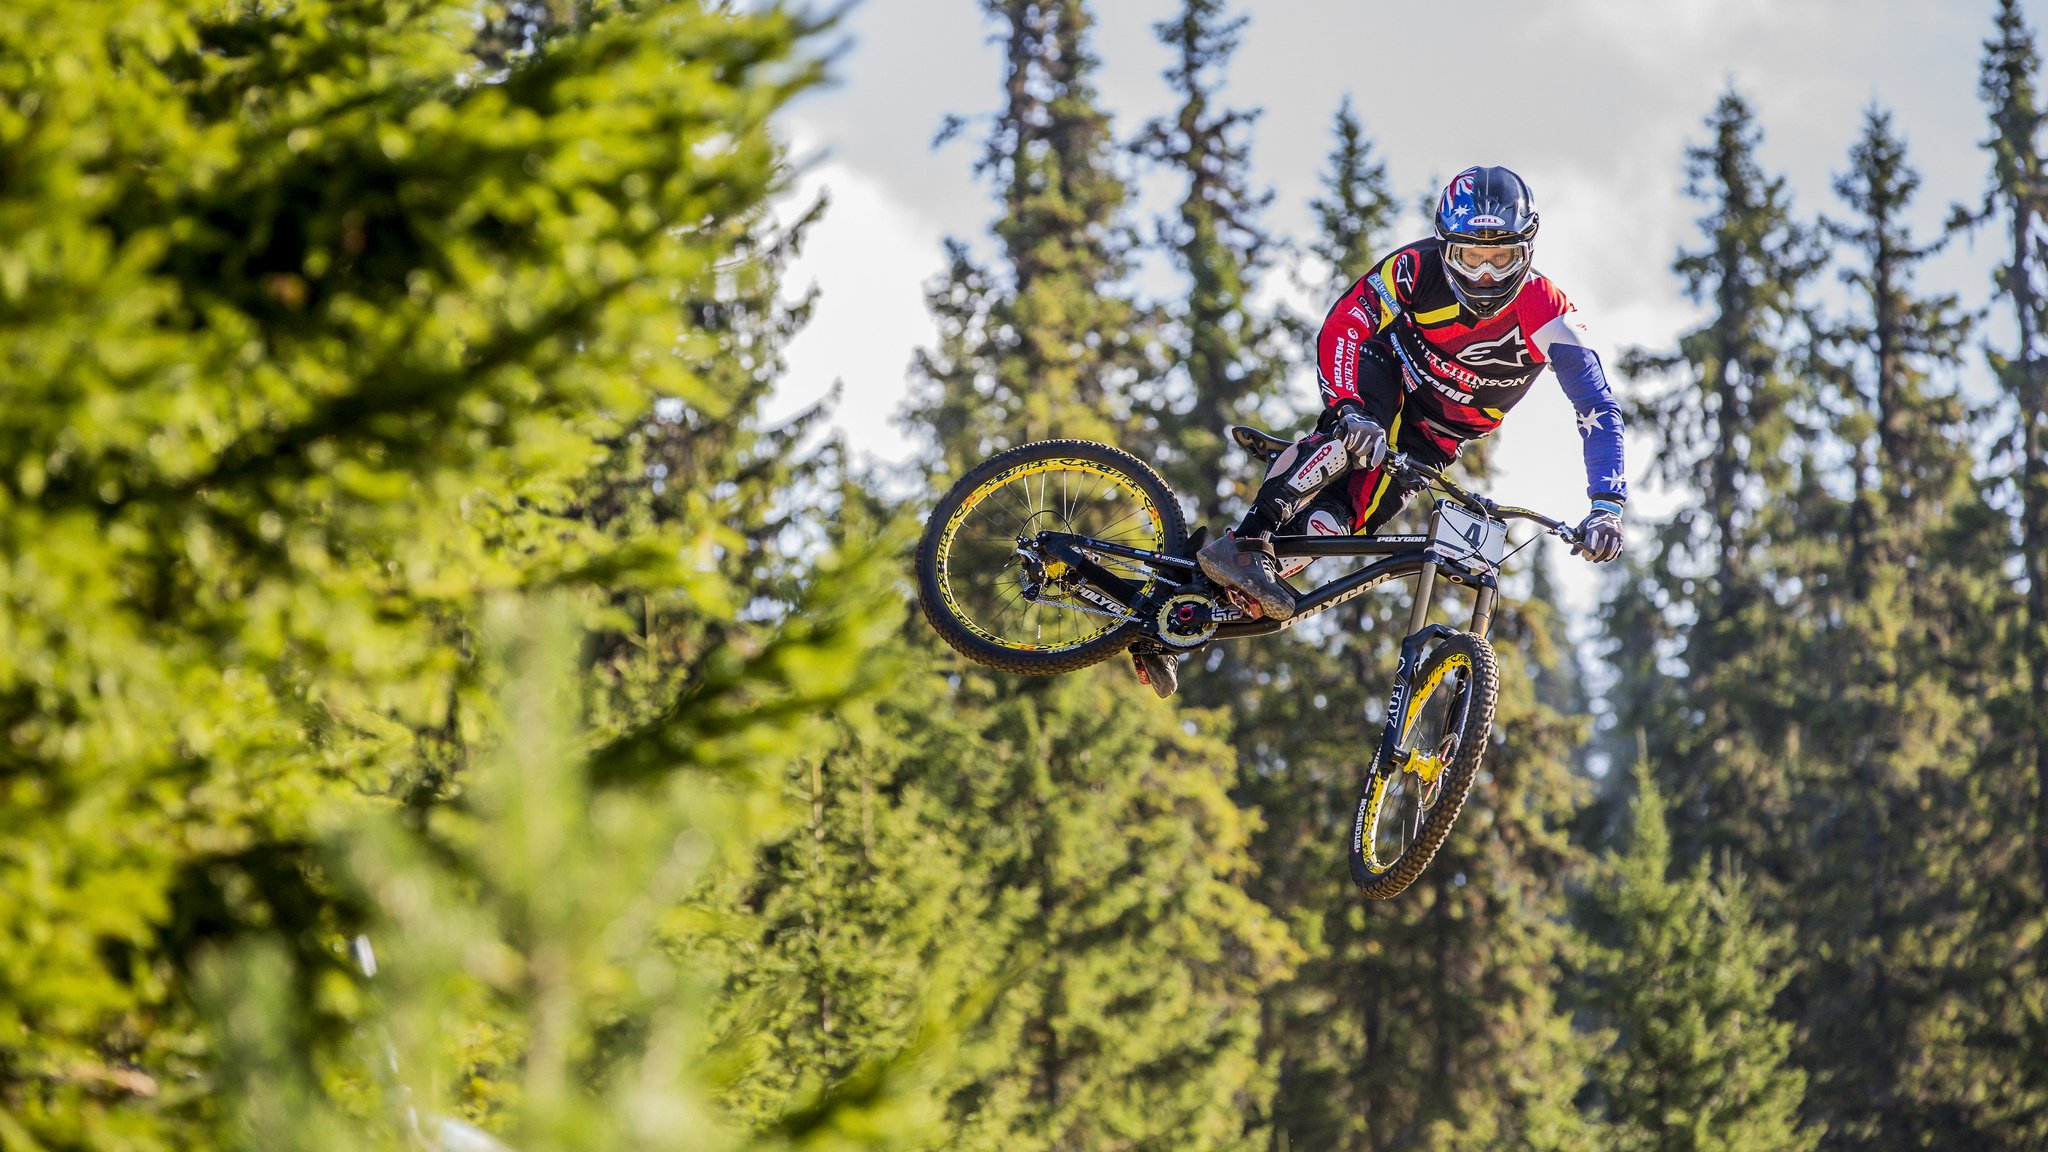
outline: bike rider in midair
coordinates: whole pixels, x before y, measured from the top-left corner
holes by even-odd
[[[1579,315],[1560,289],[1531,266],[1539,220],[1527,184],[1504,167],[1473,167],[1451,180],[1437,202],[1434,235],[1398,249],[1374,266],[1338,299],[1321,328],[1317,346],[1319,382],[1326,406],[1314,431],[1277,456],[1239,527],[1202,548],[1197,557],[1204,574],[1250,599],[1268,618],[1287,619],[1295,612],[1294,591],[1284,580],[1308,564],[1298,559],[1282,570],[1269,541],[1274,534],[1332,535],[1379,531],[1414,492],[1384,467],[1390,449],[1438,468],[1449,464],[1466,442],[1491,433],[1550,364],[1577,413],[1592,509],[1580,524],[1580,551],[1594,562],[1612,561],[1622,553],[1621,511],[1626,499],[1622,416]],[[1132,650],[1140,678],[1167,696],[1178,682],[1173,654]]]

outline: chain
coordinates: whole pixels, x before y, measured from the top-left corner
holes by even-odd
[[[1116,613],[1078,603],[1055,602],[1043,598],[1033,600],[1033,603],[1043,606],[1094,614],[1125,622],[1140,622],[1142,618],[1135,615]]]

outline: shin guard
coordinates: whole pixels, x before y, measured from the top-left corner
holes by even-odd
[[[1325,508],[1314,508],[1299,521],[1288,526],[1287,531],[1296,534],[1314,536],[1338,536],[1347,534],[1347,528],[1336,514]],[[1313,561],[1313,557],[1292,556],[1278,560],[1278,570],[1283,578],[1289,578],[1306,569]]]

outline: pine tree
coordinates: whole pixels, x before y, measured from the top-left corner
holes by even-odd
[[[1018,689],[996,684],[957,698],[959,719],[945,726],[970,739],[970,755],[929,765],[927,779],[954,812],[971,813],[976,864],[990,869],[985,901],[1008,908],[1010,946],[1025,963],[996,1004],[988,1048],[1002,1060],[955,1097],[963,1113],[959,1146],[973,1148],[1136,1146],[1251,1148],[1262,1146],[1272,1072],[1258,1052],[1259,992],[1284,973],[1295,951],[1283,925],[1246,895],[1248,820],[1226,793],[1233,767],[1227,744],[1164,708],[1135,686],[1108,693],[1096,678],[1067,677]]]
[[[1324,195],[1311,201],[1310,206],[1318,228],[1310,249],[1329,266],[1325,292],[1333,298],[1350,285],[1389,245],[1398,207],[1390,188],[1384,162],[1376,158],[1352,101],[1347,95],[1336,114],[1333,129],[1336,141],[1327,161],[1329,167],[1323,179]]]
[[[2018,498],[1999,534],[2019,541],[2018,554],[2005,558],[2025,579],[1991,616],[2018,622],[1986,645],[2009,651],[2010,662],[1986,694],[1994,698],[1992,732],[1969,784],[1987,831],[1974,846],[1973,864],[1955,878],[1971,917],[1964,969],[1943,988],[1947,1037],[1969,1046],[1976,1060],[1952,1060],[1934,1069],[1957,1113],[1993,1147],[2019,1149],[2048,1142],[2048,1027],[2048,947],[2042,912],[2048,879],[2048,664],[2048,426],[2040,414],[2048,389],[2048,174],[2041,156],[2040,54],[2018,3],[2001,2],[1982,62],[1979,91],[1990,112],[1991,187],[1977,219],[1997,221],[2003,257],[1994,275],[1993,313],[2011,315],[2016,339],[2008,348],[1987,347],[1986,355],[2010,402],[2011,432],[2001,438],[2008,476]]]
[[[1540,707],[1534,699],[1531,653],[1546,648],[1541,619],[1507,603],[1491,638],[1502,658],[1502,691],[1486,766],[1450,839],[1419,883],[1399,900],[1359,906],[1347,934],[1363,1043],[1346,1061],[1360,1115],[1346,1123],[1363,1146],[1376,1148],[1587,1147],[1590,1136],[1572,1103],[1581,1086],[1585,1051],[1554,996],[1557,958],[1567,944],[1562,921],[1565,880],[1579,858],[1566,833],[1577,799],[1571,754],[1582,738],[1582,725]]]
[[[939,697],[906,704],[906,721],[929,729],[932,751],[905,762],[902,779],[938,803],[931,816],[957,828],[976,887],[965,905],[983,911],[970,930],[1002,986],[973,1045],[984,1063],[953,1095],[954,1146],[968,1148],[1135,1146],[1238,1148],[1260,1144],[1272,1073],[1257,1051],[1258,993],[1291,965],[1295,949],[1284,928],[1245,894],[1247,819],[1225,792],[1236,766],[1207,721],[1162,708],[1122,664],[1046,682],[993,676],[932,655],[951,675]],[[1095,104],[1086,6],[1076,0],[1044,4],[1007,0],[988,9],[1005,22],[1007,101],[991,133],[982,168],[999,186],[1002,267],[981,269],[955,244],[953,273],[932,293],[941,346],[919,358],[925,388],[911,417],[931,427],[939,481],[998,446],[1060,433],[1120,441],[1133,422],[1146,336],[1127,294],[1123,187],[1109,170],[1109,119]]]
[[[1177,113],[1146,125],[1139,150],[1186,183],[1176,217],[1162,222],[1159,236],[1190,283],[1185,298],[1166,307],[1164,338],[1187,388],[1163,393],[1154,416],[1161,463],[1169,483],[1194,499],[1194,522],[1214,524],[1241,511],[1256,481],[1241,469],[1227,468],[1226,426],[1254,422],[1262,405],[1273,398],[1286,368],[1280,326],[1256,308],[1250,297],[1270,264],[1272,244],[1256,218],[1272,197],[1249,188],[1249,131],[1254,113],[1215,107],[1224,71],[1248,17],[1226,18],[1224,0],[1186,0],[1178,16],[1155,25],[1156,34],[1177,56],[1166,77],[1181,101]]]
[[[1993,134],[1986,144],[1993,157],[1993,184],[1988,207],[2004,223],[2007,257],[1996,275],[2001,307],[2009,309],[2017,328],[2013,349],[1991,354],[1994,370],[2013,402],[2021,554],[2026,580],[2026,627],[2020,645],[2025,663],[2028,748],[2034,772],[2034,856],[2043,891],[2048,891],[2048,589],[2048,286],[2048,163],[2042,159],[2040,137],[2048,112],[2041,107],[2038,85],[2040,56],[2016,0],[2002,0],[1996,20],[1997,36],[1987,44],[1979,90],[1990,108]]]
[[[918,354],[913,419],[932,430],[942,473],[953,475],[1008,445],[1061,435],[1116,442],[1135,423],[1133,391],[1148,368],[1145,338],[1125,281],[1132,236],[1124,218],[1128,192],[1111,167],[1113,148],[1109,117],[1097,104],[1092,78],[1098,64],[1087,42],[1092,20],[1082,0],[984,0],[985,11],[1004,22],[1005,103],[989,133],[979,169],[996,182],[1004,211],[994,229],[1001,256],[1001,272],[979,266],[963,243],[948,242],[949,269],[931,289],[928,301],[941,333],[938,347]]]
[[[1608,856],[1584,901],[1600,939],[1582,945],[1583,1004],[1612,1039],[1592,1064],[1593,1110],[1602,1122],[1601,1146],[1621,1152],[1701,1152],[1705,1150],[1813,1150],[1822,1133],[1798,1119],[1805,1077],[1791,1061],[1792,1027],[1772,1017],[1772,1006],[1790,975],[1788,937],[1760,924],[1739,872],[1715,877],[1703,859],[1673,879],[1672,849],[1662,796],[1647,765],[1637,764],[1632,834],[1626,853]]]
[[[1952,296],[1922,298],[1912,292],[1916,270],[1941,244],[1917,244],[1903,222],[1920,181],[1883,110],[1871,109],[1837,191],[1855,216],[1824,228],[1841,253],[1854,307],[1844,320],[1822,326],[1818,376],[1833,390],[1834,428],[1850,464],[1845,499],[1814,491],[1801,499],[1806,544],[1798,553],[1812,649],[1799,663],[1833,672],[1806,685],[1801,810],[1807,844],[1790,904],[1809,963],[1787,998],[1802,1027],[1802,1054],[1817,1074],[1808,1106],[1828,1121],[1830,1143],[1845,1147],[1914,1147],[1981,1143],[1937,1091],[1914,1086],[1919,1070],[1951,1056],[1921,1020],[1959,941],[1949,913],[1955,893],[1939,876],[1962,870],[1980,833],[1970,817],[1969,766],[1989,735],[1979,691],[1958,685],[1981,646],[1968,643],[2000,593],[2001,547],[1971,474],[1970,423],[1954,382],[1971,326]]]
[[[1344,834],[1375,728],[1371,719],[1394,648],[1395,614],[1390,598],[1366,598],[1300,628],[1283,641],[1211,652],[1183,675],[1183,694],[1190,703],[1228,709],[1240,772],[1232,793],[1262,820],[1251,846],[1258,862],[1252,891],[1287,918],[1308,954],[1294,978],[1264,997],[1264,1046],[1278,1055],[1279,1084],[1273,1112],[1277,1147],[1337,1146],[1360,1137],[1366,1079],[1356,1074],[1364,1053],[1363,1000],[1370,992],[1358,975],[1363,956],[1364,912],[1346,877]],[[1370,151],[1361,138],[1324,176],[1324,198],[1351,209],[1322,216],[1355,246],[1377,241],[1358,232],[1392,213],[1382,202],[1385,178],[1352,164]],[[1229,462],[1249,485],[1263,472],[1257,463],[1238,458]],[[1295,338],[1313,340],[1297,320]]]
[[[1818,267],[1806,229],[1792,220],[1784,179],[1763,173],[1754,155],[1762,135],[1745,100],[1733,92],[1722,97],[1707,122],[1713,140],[1688,152],[1688,190],[1710,206],[1700,222],[1705,244],[1675,261],[1690,296],[1714,309],[1706,324],[1683,336],[1676,354],[1628,357],[1631,374],[1678,373],[1681,382],[1636,406],[1631,423],[1648,428],[1660,446],[1653,461],[1657,476],[1700,492],[1700,502],[1656,528],[1656,548],[1609,608],[1609,636],[1631,642],[1632,675],[1619,682],[1615,708],[1625,732],[1642,729],[1681,815],[1678,855],[1683,860],[1728,847],[1757,876],[1765,901],[1791,865],[1784,857],[1792,792],[1786,757],[1795,756],[1798,715],[1783,681],[1795,664],[1769,642],[1786,623],[1768,594],[1776,544],[1797,545],[1798,531],[1782,522],[1799,481],[1788,446],[1814,407],[1811,385],[1794,374],[1802,308],[1798,291]],[[1665,684],[1658,640],[1674,631],[1684,633],[1680,683]],[[1657,613],[1670,624],[1621,633],[1620,620],[1646,621]]]

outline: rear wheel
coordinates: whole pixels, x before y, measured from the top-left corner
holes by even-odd
[[[1102,444],[1072,439],[1025,444],[998,454],[969,472],[940,500],[927,523],[915,557],[920,600],[927,619],[949,645],[973,661],[1008,672],[1032,675],[1059,674],[1091,665],[1122,651],[1138,634],[1138,626],[1081,597],[1082,580],[1055,560],[1032,555],[1031,542],[1040,532],[1056,531],[1171,555],[1186,542],[1185,519],[1170,489],[1154,471],[1128,453]],[[1140,585],[1142,595],[1153,590],[1153,576],[1138,564],[1104,552],[1089,557],[1108,571]]]
[[[1495,710],[1499,675],[1493,650],[1482,637],[1462,632],[1435,646],[1414,677],[1399,719],[1398,754],[1393,762],[1376,762],[1367,779],[1354,824],[1350,854],[1353,879],[1368,897],[1386,900],[1405,890],[1427,867],[1447,837],[1483,759]]]

